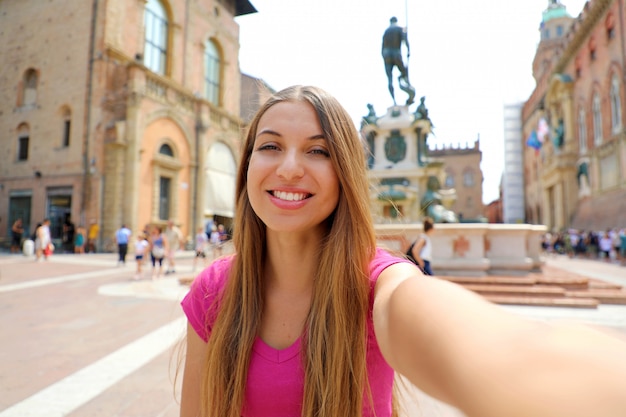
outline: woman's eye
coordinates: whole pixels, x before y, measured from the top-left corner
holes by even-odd
[[[311,151],[311,153],[318,155],[321,155],[326,157],[330,157],[330,153],[326,149],[316,148]]]
[[[263,144],[256,149],[260,151],[267,150],[277,150],[279,149],[278,146],[277,146],[273,144]]]

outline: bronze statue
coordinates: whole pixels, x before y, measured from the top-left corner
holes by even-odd
[[[400,72],[398,79],[399,87],[409,95],[405,105],[411,105],[414,101],[415,93],[415,89],[410,85],[408,73],[408,68],[404,63],[402,57],[401,48],[403,41],[407,49],[407,62],[410,55],[410,49],[406,30],[398,25],[396,16],[390,19],[390,25],[386,30],[383,36],[382,47],[382,54],[384,61],[386,74],[388,79],[388,88],[395,105],[396,103],[392,76],[394,67],[397,67]]]

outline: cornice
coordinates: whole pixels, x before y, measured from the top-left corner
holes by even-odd
[[[557,73],[561,73],[572,59],[604,13],[608,10],[614,0],[594,0],[589,2],[590,8],[585,14],[579,27],[577,28],[571,41],[567,44],[556,65],[553,72]]]

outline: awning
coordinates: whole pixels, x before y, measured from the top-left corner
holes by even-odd
[[[231,151],[225,144],[218,142],[211,146],[207,155],[205,173],[206,177],[205,200],[205,204],[204,211],[205,215],[219,215],[225,217],[234,218],[234,212],[235,193],[236,179],[236,163]]]

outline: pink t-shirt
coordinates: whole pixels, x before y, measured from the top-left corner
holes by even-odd
[[[252,416],[258,417],[271,416],[301,417],[304,375],[300,352],[301,338],[297,339],[292,346],[279,350],[272,348],[257,337],[254,343],[249,367],[247,384],[243,409],[241,415],[245,417]],[[371,410],[368,399],[364,399],[364,416],[391,417],[391,405],[394,371],[385,361],[379,349],[374,332],[372,314],[374,287],[381,272],[389,266],[399,262],[409,262],[404,259],[395,257],[381,249],[377,249],[376,254],[370,265],[370,307],[368,316],[367,369],[375,411],[375,415]],[[213,305],[216,296],[222,292],[234,256],[217,259],[195,279],[189,292],[181,303],[191,325],[202,339],[207,341],[216,313]]]

